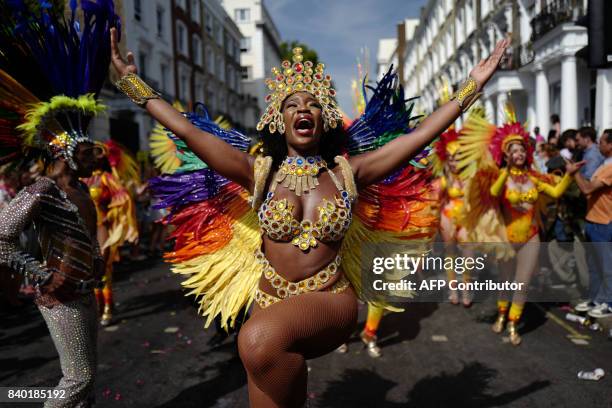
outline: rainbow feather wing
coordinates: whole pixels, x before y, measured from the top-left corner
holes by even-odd
[[[439,213],[436,190],[429,159],[432,148],[427,146],[403,167],[382,181],[361,190],[355,208],[353,222],[343,242],[343,267],[358,293],[363,293],[361,278],[362,245],[386,243],[405,244],[408,240],[412,243],[422,243],[421,247],[426,248],[432,241],[438,225]],[[413,99],[405,99],[403,89],[399,82],[396,74],[390,69],[375,87],[364,86],[364,97],[367,101],[364,113],[348,127],[349,140],[347,148],[350,155],[356,155],[379,148],[398,137],[408,137],[412,129],[409,123],[419,117],[412,117]],[[399,310],[383,302],[367,299],[378,306],[393,310]],[[372,91],[372,97],[368,99],[365,95],[366,88]],[[401,296],[411,296],[408,292]]]
[[[173,172],[151,180],[150,184],[158,200],[157,208],[170,208],[170,214],[164,221],[176,227],[171,237],[175,239],[175,249],[164,257],[172,264],[172,271],[186,277],[182,285],[189,290],[188,295],[193,295],[200,300],[199,311],[207,318],[204,326],[208,327],[217,316],[221,317],[223,327],[233,326],[241,310],[249,307],[254,298],[257,283],[261,273],[261,266],[254,257],[254,252],[262,243],[256,215],[249,203],[247,190],[221,176],[209,168],[172,134],[167,131],[166,136],[175,143],[178,158],[180,162]],[[249,138],[234,130],[220,128],[208,115],[205,109],[198,112],[186,113],[186,117],[197,127],[218,137],[246,153],[250,142]]]

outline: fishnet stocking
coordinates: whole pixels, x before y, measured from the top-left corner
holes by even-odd
[[[239,353],[248,375],[250,404],[252,408],[302,407],[306,399],[307,373],[305,360],[319,357],[332,351],[345,342],[355,328],[357,317],[357,309],[356,296],[351,288],[340,294],[321,292],[307,293],[281,301],[263,310],[256,306],[251,317],[243,326],[238,337]]]

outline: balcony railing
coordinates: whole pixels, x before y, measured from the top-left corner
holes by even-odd
[[[540,13],[531,20],[532,33],[530,41],[534,42],[559,25],[568,22],[576,21],[580,17],[584,16],[587,12],[584,0],[553,0],[544,7]]]

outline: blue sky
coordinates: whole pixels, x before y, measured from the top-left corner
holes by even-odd
[[[351,80],[357,76],[357,59],[360,55],[360,50],[367,46],[370,56],[370,72],[373,76],[376,72],[376,58],[378,39],[396,36],[396,25],[405,18],[419,18],[420,8],[427,0],[311,0],[307,1],[285,0],[264,0],[267,7],[284,41],[299,40],[317,51],[321,62],[325,63],[327,72],[331,74],[337,88],[339,105],[349,115],[353,114],[350,86]]]

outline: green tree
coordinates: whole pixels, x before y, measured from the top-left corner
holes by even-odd
[[[309,47],[305,44],[295,40],[289,42],[284,42],[280,44],[281,60],[287,60],[292,61],[293,51],[292,53],[293,48],[297,47],[301,47],[303,51],[304,61],[308,60],[313,62],[315,66],[318,62],[318,56],[317,52]]]

